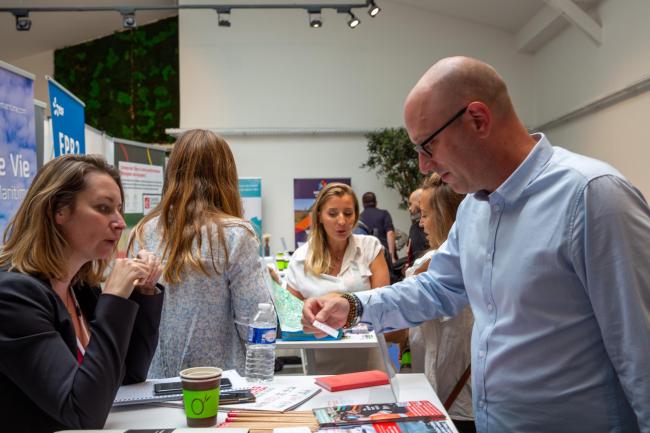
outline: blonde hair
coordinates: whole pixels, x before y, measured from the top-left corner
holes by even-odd
[[[359,205],[358,200],[352,188],[348,185],[340,183],[329,183],[320,191],[312,208],[310,213],[311,219],[311,228],[308,240],[308,250],[305,262],[305,271],[317,275],[329,272],[332,263],[332,259],[327,246],[328,244],[327,235],[322,224],[319,220],[319,216],[325,203],[332,197],[342,197],[348,195],[352,197],[354,204],[355,219],[354,223],[357,224],[359,217]]]
[[[66,249],[69,245],[55,220],[55,213],[66,206],[74,211],[77,195],[86,189],[86,178],[91,173],[99,173],[109,175],[116,183],[119,188],[122,201],[125,199],[118,171],[98,155],[64,155],[49,162],[40,169],[25,196],[18,210],[5,229],[3,240],[4,244],[0,253],[0,267],[52,280],[64,280],[69,277],[62,265],[66,260]],[[79,282],[90,285],[96,285],[101,282],[110,259],[98,259],[86,262],[72,278],[72,284]]]
[[[216,256],[212,242],[212,224],[216,225],[220,247],[224,253],[224,266],[228,265],[228,254],[225,243],[223,228],[228,224],[227,219],[242,219],[243,213],[238,186],[238,178],[234,158],[226,140],[209,131],[197,129],[186,132],[177,139],[170,156],[166,170],[162,199],[156,207],[136,225],[127,249],[132,253],[134,239],[142,245],[144,228],[147,222],[159,216],[158,227],[161,232],[164,263],[163,278],[170,283],[180,283],[182,271],[188,268],[208,275],[200,254],[202,243],[202,227],[206,228],[213,269],[217,274],[221,273],[219,264],[214,261]]]
[[[456,218],[457,209],[466,195],[454,192],[447,184],[443,183],[441,178],[436,172],[425,179],[422,186],[423,192],[431,191],[431,196],[428,204],[431,208],[433,212],[432,217],[428,220],[430,225],[427,229],[428,233],[427,238],[430,248],[435,249],[442,245],[447,238],[450,230]]]

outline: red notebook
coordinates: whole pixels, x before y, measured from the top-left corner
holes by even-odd
[[[370,371],[366,371],[322,377],[315,379],[315,383],[330,391],[337,391],[382,385],[390,383],[386,373],[378,370],[372,370]]]

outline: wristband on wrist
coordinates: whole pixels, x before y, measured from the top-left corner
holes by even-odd
[[[360,318],[363,311],[363,308],[359,299],[359,298],[352,294],[347,293],[340,295],[347,300],[349,304],[349,311],[347,317],[346,322],[343,327],[346,329],[354,326],[358,323]]]

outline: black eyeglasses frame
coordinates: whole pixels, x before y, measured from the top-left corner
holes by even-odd
[[[466,106],[454,114],[451,118],[429,136],[425,139],[419,144],[414,144],[415,150],[417,153],[421,153],[425,155],[430,158],[433,157],[431,153],[425,146],[430,142],[457,119],[463,115],[467,110],[469,106]]]

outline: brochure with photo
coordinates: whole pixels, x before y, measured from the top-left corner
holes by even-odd
[[[355,405],[336,406],[313,409],[314,414],[318,422],[321,427],[332,427],[379,423],[386,422],[425,420],[445,420],[444,414],[429,401],[423,400],[421,401],[412,401],[392,403],[361,404]]]

